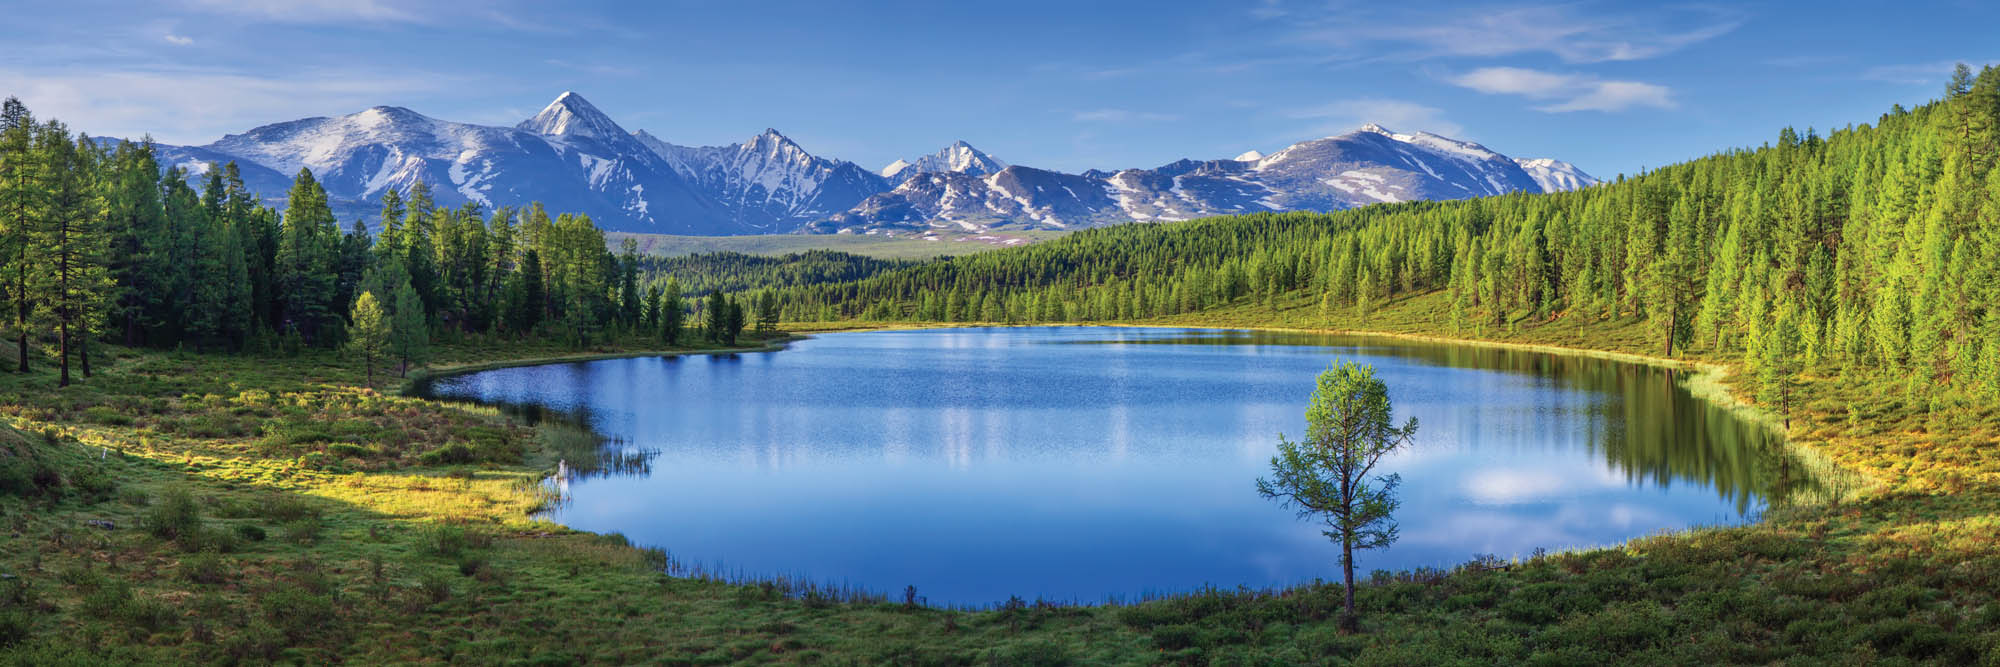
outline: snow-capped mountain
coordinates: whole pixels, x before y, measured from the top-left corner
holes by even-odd
[[[858,233],[922,232],[933,229],[986,230],[996,228],[1061,229],[1123,221],[1170,221],[1239,213],[1304,210],[1331,211],[1376,203],[1463,198],[1511,193],[1570,190],[1597,182],[1571,165],[1550,160],[1519,162],[1477,144],[1421,132],[1405,134],[1370,124],[1348,133],[1294,144],[1268,156],[1252,150],[1227,160],[1181,160],[1155,168],[1066,175],[1014,166],[1005,169],[993,179],[938,173],[908,180],[890,192],[875,195],[849,211],[812,225],[811,231]]]
[[[676,145],[644,131],[630,132],[580,95],[566,91],[529,119],[509,128],[443,121],[402,107],[379,106],[343,116],[309,118],[263,126],[202,146],[157,146],[160,165],[199,173],[212,163],[236,161],[249,188],[279,206],[299,169],[312,169],[343,221],[373,218],[382,193],[427,182],[438,205],[522,206],[539,200],[551,211],[584,213],[606,230],[711,235],[794,232],[901,233],[935,230],[1064,229],[1132,221],[1168,221],[1223,214],[1297,210],[1329,211],[1376,203],[1577,189],[1598,182],[1572,165],[1548,158],[1515,160],[1479,145],[1427,133],[1399,133],[1371,124],[1345,134],[1294,144],[1269,155],[1251,149],[1231,159],[1181,160],[1154,168],[1069,174],[1004,163],[960,140],[929,156],[897,161],[878,173],[841,160],[814,155],[776,130],[766,130],[739,144],[697,147]]]
[[[1530,159],[1516,159],[1516,163],[1546,192],[1553,192],[1577,190],[1597,185],[1600,181],[1568,163],[1550,158],[1534,158]]]
[[[890,188],[887,180],[850,162],[816,157],[774,129],[769,129],[738,145],[687,147],[671,144],[641,130],[633,136],[649,150],[671,163],[680,173],[721,205],[734,223],[769,232],[793,231],[802,225],[846,210],[870,195]]]
[[[962,141],[957,141],[935,153],[918,158],[912,162],[899,159],[882,169],[878,174],[894,183],[906,181],[919,174],[932,173],[961,173],[977,176],[997,173],[1008,167],[1007,163],[998,160]]]

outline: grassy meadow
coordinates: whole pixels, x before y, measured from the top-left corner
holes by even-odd
[[[98,350],[95,376],[63,390],[40,358],[34,374],[0,374],[0,590],[0,664],[200,663],[773,664],[1028,665],[1085,664],[2000,664],[2000,413],[1973,401],[1909,401],[1909,386],[1810,376],[1788,430],[1794,441],[1857,479],[1849,491],[1805,505],[1775,508],[1758,524],[1644,537],[1614,548],[1545,554],[1518,561],[1474,561],[1448,571],[1376,572],[1359,593],[1363,632],[1338,632],[1339,587],[1319,585],[1283,590],[1210,590],[1116,606],[1068,606],[1013,599],[982,610],[935,609],[905,602],[903,591],[854,591],[783,580],[738,580],[687,569],[670,553],[533,519],[550,498],[540,482],[557,460],[593,448],[596,437],[562,425],[525,426],[492,409],[401,396],[396,377],[364,388],[359,360],[325,351],[278,359],[116,349]],[[1325,312],[1300,296],[1142,324],[1359,330],[1645,355],[1651,348],[1637,324],[1548,322],[1507,330],[1442,331],[1444,299],[1433,294],[1381,304],[1371,313]],[[616,341],[587,350],[471,338],[438,346],[436,371],[543,359],[661,353],[642,340]],[[1726,366],[1712,380],[1731,388]]]

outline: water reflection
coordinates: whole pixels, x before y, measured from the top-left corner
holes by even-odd
[[[837,579],[885,591],[914,583],[933,602],[985,603],[1016,595],[1085,600],[1214,585],[1281,585],[1333,574],[1333,551],[1316,530],[1256,497],[1250,482],[1263,471],[1279,432],[1298,434],[1312,377],[1339,356],[1375,363],[1401,413],[1423,420],[1418,444],[1386,463],[1405,478],[1402,543],[1363,558],[1367,569],[1450,565],[1478,553],[1521,556],[1535,549],[1599,545],[1671,528],[1738,521],[1810,485],[1773,435],[1687,393],[1675,371],[1598,359],[1374,338],[1174,329],[1038,328],[847,333],[819,336],[783,352],[675,359],[624,359],[488,371],[436,380],[422,391],[492,404],[527,418],[580,426],[565,444],[580,453],[555,518],[582,529],[619,532],[685,557],[745,571]],[[585,449],[611,454],[581,464]]]

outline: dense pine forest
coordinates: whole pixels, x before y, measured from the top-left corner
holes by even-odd
[[[161,167],[149,143],[101,142],[70,133],[61,121],[37,121],[21,102],[10,97],[0,120],[0,266],[4,266],[8,327],[21,373],[35,360],[29,343],[48,339],[65,385],[75,371],[89,377],[91,343],[99,340],[137,347],[264,353],[339,347],[349,342],[357,302],[367,294],[393,329],[385,343],[404,366],[422,362],[432,337],[494,336],[559,338],[581,348],[611,332],[644,332],[671,346],[703,305],[682,300],[683,291],[652,278],[657,261],[642,262],[629,242],[615,255],[586,215],[551,215],[539,205],[487,212],[475,203],[452,209],[436,206],[426,185],[385,193],[374,233],[358,219],[344,233],[329,207],[326,192],[308,169],[298,173],[284,211],[263,207],[245,187],[235,164]],[[732,342],[746,322],[741,306],[725,298],[703,332]],[[701,294],[744,283],[720,277],[700,281]]]
[[[830,311],[843,318],[945,322],[1079,322],[1145,319],[1193,313],[1250,299],[1263,304],[1297,290],[1313,296],[1322,315],[1359,315],[1394,297],[1437,291],[1449,293],[1448,321],[1434,323],[1437,333],[1475,337],[1559,320],[1644,321],[1661,357],[1692,350],[1746,360],[1782,401],[1784,380],[1807,368],[1892,373],[1921,390],[2000,394],[2000,222],[2000,70],[1958,68],[1943,100],[1913,109],[1894,108],[1876,122],[1828,132],[1783,130],[1773,145],[1721,153],[1580,191],[1374,206],[1331,214],[1259,214],[1173,225],[1131,225],[1089,230],[1032,247],[942,260],[850,282],[796,286],[782,292],[786,319],[812,320]]]

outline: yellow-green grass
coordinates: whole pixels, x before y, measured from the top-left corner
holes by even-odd
[[[1645,537],[1622,545],[1437,572],[1379,573],[1360,593],[1364,633],[1344,636],[1333,621],[1340,595],[1327,585],[1280,591],[1204,591],[1126,606],[1062,607],[1024,603],[976,612],[904,607],[897,591],[865,596],[793,582],[733,583],[693,574],[665,553],[535,520],[552,442],[577,437],[513,423],[494,410],[361,389],[358,363],[329,352],[275,360],[101,350],[98,376],[58,391],[49,372],[0,376],[0,413],[16,430],[0,430],[0,466],[32,456],[66,476],[61,493],[0,494],[0,526],[12,530],[0,553],[0,599],[0,662],[262,660],[387,662],[1028,664],[1599,663],[1995,663],[2000,653],[2000,411],[1972,398],[1917,399],[1915,390],[1822,371],[1809,376],[1789,432],[1795,443],[1872,482],[1845,497],[1775,509],[1760,523]],[[1357,330],[1646,355],[1655,350],[1638,323],[1563,318],[1515,327],[1450,332],[1439,295],[1381,304],[1366,320],[1295,297],[1134,324]],[[587,350],[485,339],[442,345],[437,365],[467,367],[528,359],[659,352],[644,340],[621,340]],[[154,535],[177,489],[191,492],[199,516],[186,538]],[[471,462],[448,463],[431,454],[456,443]],[[1741,372],[1703,375],[1733,392]],[[266,540],[229,539],[247,526],[267,532]],[[87,519],[115,520],[113,531],[85,526]],[[1699,352],[1685,361],[1730,367]]]

